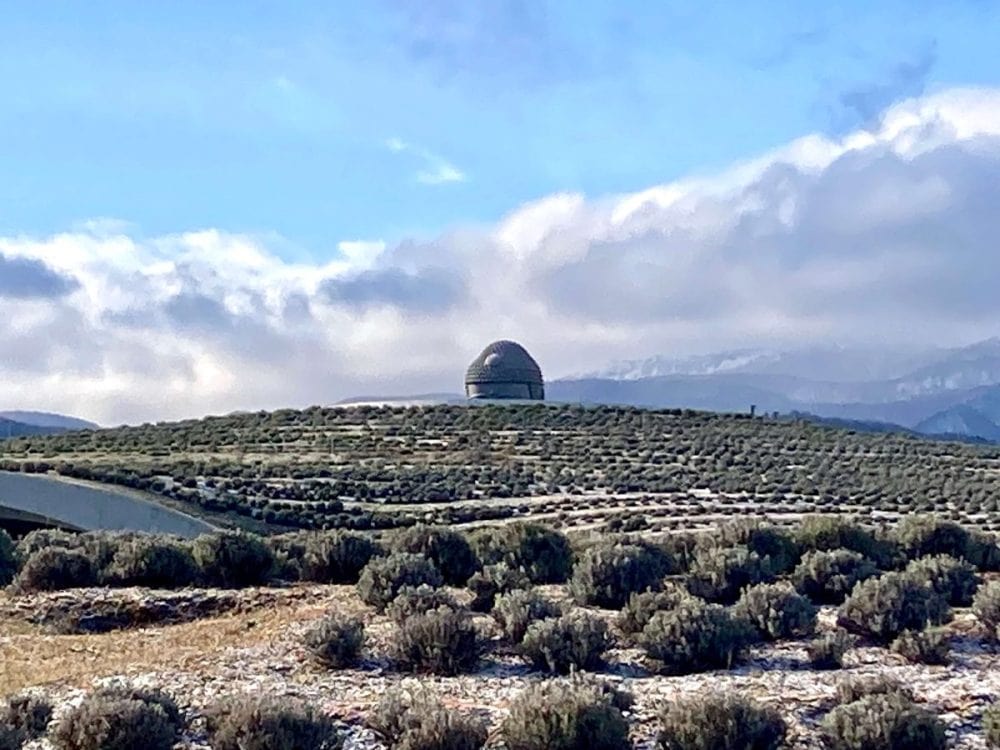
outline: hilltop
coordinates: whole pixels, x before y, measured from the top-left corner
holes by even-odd
[[[19,436],[55,433],[73,430],[96,429],[99,425],[80,419],[52,413],[29,411],[9,411],[0,411],[0,439]]]
[[[58,432],[64,432],[66,428],[39,425],[20,421],[0,416],[0,439],[4,439],[23,436],[50,434]]]
[[[929,441],[907,434],[872,434],[793,421],[688,411],[522,404],[506,406],[345,407],[248,413],[171,423],[22,438],[2,444],[0,465],[12,470],[49,471],[145,490],[193,509],[229,514],[235,520],[274,528],[389,528],[421,521],[462,525],[509,518],[538,518],[562,528],[627,527],[661,531],[714,525],[720,518],[753,513],[788,520],[813,512],[856,513],[883,520],[916,510],[937,512],[990,529],[997,527],[997,499],[1000,488],[1000,448]]]

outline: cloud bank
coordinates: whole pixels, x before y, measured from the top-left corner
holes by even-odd
[[[109,424],[335,401],[350,395],[460,390],[464,366],[490,339],[519,339],[535,354],[549,377],[600,367],[608,361],[664,353],[696,353],[732,346],[836,342],[957,344],[1000,333],[1000,89],[960,89],[916,98],[891,107],[874,124],[835,140],[813,134],[715,176],[686,179],[626,195],[591,198],[576,194],[553,195],[514,210],[494,226],[446,233],[428,242],[341,242],[339,255],[324,264],[284,260],[262,239],[213,229],[145,239],[125,225],[103,222],[51,237],[0,237],[0,384],[5,408],[42,408],[68,412]]]

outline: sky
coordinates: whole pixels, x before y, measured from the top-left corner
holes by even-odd
[[[1000,112],[1000,2],[670,2],[379,0],[362,4],[306,2],[51,2],[4,2],[0,16],[0,281],[0,408],[56,409],[110,424],[336,401],[354,395],[460,390],[463,367],[491,340],[511,337],[527,345],[550,378],[596,369],[614,360],[735,347],[850,343],[956,345],[999,334]]]

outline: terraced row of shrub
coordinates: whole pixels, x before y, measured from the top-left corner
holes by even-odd
[[[142,747],[148,750],[171,750],[195,721],[201,722],[213,750],[300,750],[338,750],[344,746],[345,724],[301,700],[283,697],[228,696],[201,712],[183,711],[167,692],[122,684],[96,689],[58,720],[52,721],[53,707],[32,693],[15,696],[0,705],[0,750],[19,750],[25,743],[45,736],[55,750],[113,750]],[[530,686],[513,698],[508,712],[492,738],[508,750],[623,750],[633,747],[628,716],[634,700],[628,692],[594,678],[576,676],[566,679],[550,679]],[[938,750],[946,746],[944,724],[931,708],[917,704],[903,686],[884,680],[844,681],[818,726],[824,745],[832,750]],[[662,706],[656,746],[662,750],[775,750],[784,746],[789,727],[781,712],[734,692],[693,695]],[[478,750],[487,746],[491,733],[484,717],[445,706],[430,689],[390,689],[363,722],[391,750]],[[989,747],[1000,747],[1000,703],[987,707],[982,719],[984,737]]]
[[[739,513],[732,500],[773,503],[807,501],[820,510],[848,503],[884,512],[937,512],[980,523],[1000,524],[1000,449],[930,441],[899,435],[872,435],[793,422],[674,410],[659,411],[609,407],[511,405],[474,408],[457,407],[308,409],[233,415],[192,421],[18,439],[0,444],[0,468],[33,472],[48,471],[141,489],[204,508],[285,527],[375,529],[411,525],[424,517],[423,504],[455,505],[430,511],[438,524],[510,518],[524,512],[519,497],[643,494],[658,496],[704,490],[720,502],[710,507],[724,513]],[[455,503],[479,498],[510,500],[484,506]],[[392,504],[391,512],[356,505],[360,503]]]
[[[1000,581],[980,588],[981,572],[1000,568],[1000,550],[990,538],[939,518],[912,516],[891,530],[876,530],[842,519],[816,516],[792,531],[756,523],[726,525],[712,534],[668,537],[656,543],[627,536],[570,540],[552,529],[524,523],[481,529],[467,535],[452,529],[416,526],[377,540],[351,532],[298,533],[265,538],[232,532],[205,535],[191,542],[133,534],[32,532],[16,544],[0,534],[0,574],[15,593],[97,585],[242,587],[282,579],[356,585],[361,600],[400,623],[391,656],[406,669],[450,674],[474,670],[490,641],[475,625],[471,613],[492,613],[508,643],[536,667],[553,672],[598,668],[615,639],[641,648],[654,668],[672,674],[728,667],[754,642],[813,636],[818,606],[836,604],[841,632],[826,634],[809,645],[814,665],[836,666],[855,636],[886,645],[914,661],[947,661],[947,641],[935,628],[949,621],[954,607],[971,607],[992,637],[1000,623]],[[314,636],[314,650],[358,655],[363,638],[359,625],[332,619]],[[578,609],[564,610],[533,589],[537,584],[564,583]],[[595,609],[618,609],[616,633]],[[465,588],[458,596],[444,586]]]
[[[44,529],[30,533],[15,543],[0,530],[0,576],[22,576],[38,552],[83,563],[65,566],[87,572],[83,579],[105,585],[187,586],[194,582],[227,587],[263,584],[272,579],[336,583],[353,582],[371,559],[393,551],[424,554],[437,566],[448,583],[457,585],[497,564],[524,570],[537,583],[563,582],[575,574],[574,589],[587,589],[588,603],[620,602],[644,582],[684,571],[694,577],[693,592],[706,598],[734,599],[741,582],[727,575],[718,580],[712,569],[733,570],[758,579],[787,573],[809,553],[842,549],[867,559],[867,565],[886,570],[902,568],[908,561],[934,554],[948,554],[983,570],[1000,570],[1000,551],[993,536],[935,516],[911,515],[895,526],[872,527],[838,516],[813,516],[792,528],[779,528],[759,519],[727,523],[713,531],[639,538],[628,534],[582,534],[571,537],[538,523],[516,523],[464,531],[422,524],[379,536],[343,531],[295,532],[262,537],[251,533],[224,531],[203,535],[191,541],[137,532],[68,532]],[[28,589],[72,587],[56,581],[23,582]],[[608,570],[620,578],[604,580]]]

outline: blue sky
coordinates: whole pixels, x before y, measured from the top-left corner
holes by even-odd
[[[995,54],[1000,2],[594,2],[390,0],[359,4],[312,2],[51,2],[4,3],[0,71],[0,234],[61,232],[97,216],[129,221],[140,234],[155,235],[203,227],[281,236],[286,254],[327,258],[340,240],[429,237],[451,226],[493,222],[523,203],[558,191],[581,191],[590,196],[627,192],[692,173],[710,172],[809,132],[834,134],[861,126],[897,99],[954,84],[993,84],[1000,78],[1000,55]]]

